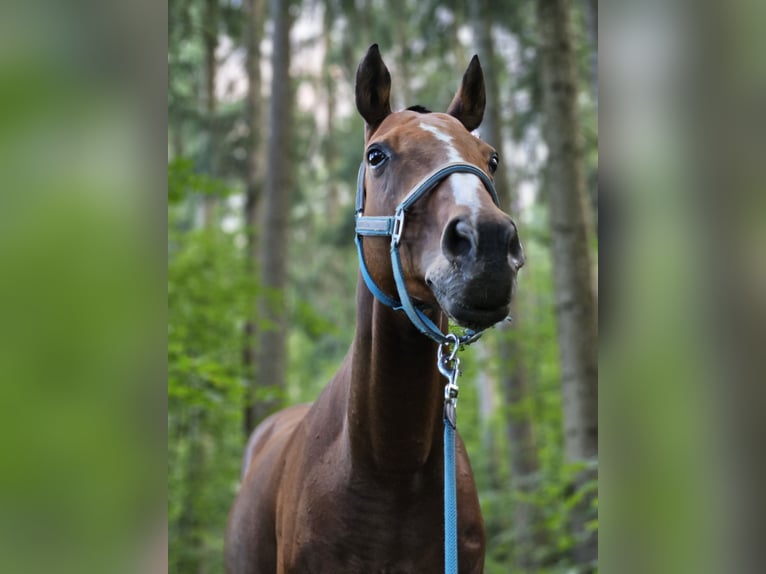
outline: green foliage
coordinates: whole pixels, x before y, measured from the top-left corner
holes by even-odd
[[[277,397],[288,404],[313,400],[337,369],[353,336],[357,263],[353,245],[353,194],[363,144],[361,119],[347,111],[357,59],[372,42],[380,42],[394,77],[394,99],[403,97],[404,70],[409,73],[411,101],[439,110],[447,105],[473,49],[459,38],[469,13],[463,3],[401,1],[396,11],[384,2],[341,2],[310,4],[329,9],[321,39],[326,51],[322,78],[306,72],[294,81],[339,99],[331,127],[323,126],[316,109],[297,109],[292,147],[295,189],[291,199],[288,286],[284,292],[264,293],[256,284],[254,263],[248,261],[242,223],[241,189],[249,143],[243,102],[220,102],[215,118],[206,117],[200,102],[203,88],[202,2],[172,0],[170,8],[169,93],[171,156],[168,167],[169,220],[168,303],[169,558],[171,572],[222,572],[223,533],[227,514],[236,491],[243,445],[243,411],[246,397],[265,402]],[[597,490],[595,479],[574,489],[581,469],[564,463],[561,389],[547,213],[540,192],[517,218],[528,261],[519,278],[519,316],[510,328],[490,331],[477,346],[461,352],[464,373],[460,380],[459,427],[472,461],[485,521],[488,542],[485,573],[524,572],[516,566],[522,555],[531,555],[536,567],[528,572],[574,573],[570,519],[573,508]],[[540,132],[540,91],[533,3],[504,0],[496,5],[495,38],[509,42],[497,55],[498,83],[504,94],[503,128],[519,150],[536,148]],[[289,310],[287,388],[248,390],[253,376],[243,367],[244,323],[255,320],[256,329],[267,330],[275,326],[254,316],[257,296],[277,299]],[[512,473],[507,423],[515,417],[531,420],[538,470],[524,484]],[[511,408],[498,380],[517,363],[497,351],[507,339],[516,343],[530,379],[528,396]],[[597,118],[592,100],[580,98],[588,177],[594,180],[598,159]],[[239,4],[222,3],[220,29],[236,44],[243,37]],[[491,413],[482,412],[478,395],[482,376],[493,379],[498,401]],[[512,182],[541,184],[540,164],[533,161],[514,170]],[[535,510],[532,541],[517,530],[517,514],[530,507]],[[579,44],[581,74],[586,76],[588,50]],[[211,225],[202,223],[205,203],[214,205]],[[591,528],[596,529],[598,496],[594,497]],[[305,49],[318,39],[307,39]]]
[[[303,238],[296,237],[291,249],[291,260],[296,262],[291,273],[290,304],[290,319],[291,329],[288,342],[289,361],[287,377],[289,398],[295,402],[304,402],[313,400],[337,369],[352,339],[355,319],[355,287],[357,272],[356,255],[351,240],[342,248],[317,247],[317,237],[331,233],[330,229],[319,227],[314,233]]]
[[[169,490],[169,549],[170,571],[186,572],[194,569],[193,564],[204,563],[216,571],[222,571],[221,547],[227,510],[235,493],[241,452],[242,407],[245,382],[241,358],[244,343],[243,324],[251,309],[251,298],[257,287],[246,273],[244,254],[237,244],[237,236],[216,228],[188,229],[189,206],[180,204],[169,207],[169,240],[171,248],[168,267],[168,382]],[[222,183],[203,176],[189,174],[187,162],[178,161],[169,167],[169,193],[183,185],[184,193],[176,193],[177,198],[192,201],[198,194],[222,188]]]
[[[168,200],[170,204],[177,204],[190,195],[214,196],[218,197],[225,195],[228,189],[225,183],[195,171],[192,159],[187,157],[175,157],[168,163]]]

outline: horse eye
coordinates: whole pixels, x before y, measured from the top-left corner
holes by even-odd
[[[372,148],[367,153],[367,160],[370,166],[373,168],[379,167],[381,165],[388,159],[387,155],[381,150],[377,148]]]
[[[489,163],[489,168],[492,173],[495,173],[498,167],[499,163],[499,158],[497,154],[493,154],[490,158]]]

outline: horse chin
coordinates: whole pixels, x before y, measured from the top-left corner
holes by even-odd
[[[505,319],[508,315],[510,310],[510,304],[491,309],[480,308],[467,306],[463,303],[453,300],[440,302],[442,308],[452,320],[462,327],[478,331],[486,329]]]
[[[437,261],[426,272],[426,282],[442,310],[455,322],[462,327],[478,331],[486,329],[505,319],[509,315],[511,302],[515,289],[515,274],[511,270],[500,267],[484,267],[483,272],[471,274],[459,269],[445,261]]]
[[[494,300],[478,299],[473,289],[463,290],[449,288],[450,282],[445,285],[438,282],[431,282],[431,288],[441,309],[448,315],[448,317],[462,327],[478,331],[486,329],[505,319],[509,315],[513,288],[509,288],[506,294]]]

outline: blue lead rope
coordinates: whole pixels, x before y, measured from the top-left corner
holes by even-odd
[[[456,448],[455,444],[456,424],[456,409],[459,390],[457,383],[457,379],[460,373],[459,367],[460,361],[457,355],[460,345],[459,341],[455,335],[451,334],[447,336],[454,345],[450,351],[449,344],[440,346],[437,359],[437,365],[441,373],[447,380],[444,390],[444,415],[443,419],[444,429],[443,452],[444,468],[444,542],[445,574],[458,574],[457,527],[456,474]],[[449,352],[445,354],[445,347]]]
[[[445,544],[444,548],[445,564],[445,574],[457,574],[458,570],[457,545],[457,515],[456,492],[455,461],[455,429],[445,416],[444,423],[444,529]]]

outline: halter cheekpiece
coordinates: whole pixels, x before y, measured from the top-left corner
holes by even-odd
[[[404,228],[406,211],[419,199],[432,190],[445,179],[455,173],[467,173],[477,176],[486,188],[495,204],[500,205],[493,182],[483,170],[472,164],[456,162],[447,164],[428,175],[417,184],[398,205],[393,216],[364,216],[365,190],[365,164],[363,160],[359,169],[357,182],[355,216],[355,241],[357,248],[362,276],[368,288],[380,302],[396,310],[403,310],[418,330],[441,345],[452,342],[452,336],[446,335],[428,318],[421,308],[415,306],[407,291],[399,251],[399,246]],[[391,237],[390,252],[394,278],[399,298],[384,293],[371,277],[365,261],[362,246],[362,236]],[[482,331],[467,330],[465,334],[457,338],[456,346],[472,342],[480,336]]]

